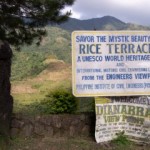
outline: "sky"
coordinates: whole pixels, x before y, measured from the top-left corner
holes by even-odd
[[[71,18],[75,18],[83,20],[93,18],[99,18],[105,16],[112,16],[117,18],[127,23],[133,23],[143,25],[150,26],[150,0],[76,0],[73,6],[71,7],[66,7],[64,11],[69,10],[71,10],[72,14]]]

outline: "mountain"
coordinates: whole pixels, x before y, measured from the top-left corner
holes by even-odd
[[[41,44],[38,47],[35,40],[32,45],[22,45],[21,50],[21,52],[14,52],[14,54],[12,66],[12,73],[11,80],[20,80],[24,79],[28,77],[34,77],[38,75],[40,73],[47,68],[47,63],[44,63],[52,59],[53,58],[64,61],[64,62],[71,63],[71,31],[78,30],[95,30],[93,29],[100,30],[150,30],[150,28],[134,24],[129,23],[125,23],[114,17],[108,16],[104,16],[106,17],[99,18],[95,18],[87,20],[80,20],[72,18],[71,17],[68,21],[62,24],[56,26],[58,27],[48,26],[46,28],[47,32],[47,36],[42,38]]]
[[[85,20],[81,20],[73,18],[71,18],[66,22],[58,25],[54,25],[56,26],[63,29],[70,31],[79,30],[150,30],[150,27],[147,27],[139,25],[128,23],[126,23],[114,17],[110,16],[105,16],[101,18],[96,18]]]

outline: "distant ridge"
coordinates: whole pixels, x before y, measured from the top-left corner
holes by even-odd
[[[150,27],[147,27],[139,25],[128,23],[126,23],[114,17],[110,16],[103,16],[105,17],[98,18],[94,18],[86,20],[81,20],[73,18],[71,18],[66,22],[59,25],[54,25],[56,26],[63,29],[70,31],[79,30],[150,30]]]

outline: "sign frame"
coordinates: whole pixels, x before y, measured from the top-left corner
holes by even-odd
[[[77,81],[76,70],[76,59],[75,57],[77,56],[76,47],[75,36],[77,33],[80,34],[86,34],[97,35],[98,33],[103,34],[108,34],[109,32],[110,36],[112,34],[116,35],[119,34],[140,34],[140,35],[144,33],[148,33],[146,34],[150,36],[150,31],[126,31],[122,30],[124,31],[74,31],[72,34],[72,80],[73,94],[77,97],[89,97],[106,96],[135,96],[146,95],[150,95],[150,88],[149,91],[145,92],[144,90],[139,92],[139,91],[137,92],[136,90],[132,90],[132,88],[130,92],[119,92],[121,93],[116,92],[110,93],[111,92],[106,90],[106,92],[100,93],[101,92],[94,93],[90,92],[92,93],[78,93],[77,90],[76,85]],[[150,45],[150,42],[149,43]],[[150,82],[150,79],[149,80]]]

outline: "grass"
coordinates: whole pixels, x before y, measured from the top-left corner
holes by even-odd
[[[67,84],[62,84],[66,81],[59,82],[47,81],[41,81],[37,83],[33,81],[28,82],[24,81],[23,82],[19,81],[21,82],[16,82],[14,83],[16,87],[19,83],[19,85],[26,83],[25,84],[29,85],[33,88],[37,90],[35,93],[16,93],[12,94],[14,99],[14,113],[20,113],[32,115],[39,113],[41,113],[38,107],[39,104],[40,106],[40,102],[42,102],[47,94],[49,92],[54,90],[58,88],[58,86],[62,86],[63,88],[63,85],[67,87]]]
[[[36,76],[48,66],[42,62],[46,59],[46,56],[41,51],[41,53],[33,51],[24,52],[22,51],[20,52],[14,52],[14,55],[12,61],[13,62],[12,65],[11,80],[13,81],[18,80],[22,80],[28,77],[34,77]]]
[[[16,93],[14,93],[12,94],[14,99],[14,113],[20,113],[28,115],[32,115],[43,114],[44,110],[44,105],[43,107],[40,105],[44,104],[43,102],[47,94],[52,92],[58,89],[65,89],[70,90],[71,88],[71,82],[70,80],[56,81],[45,80],[43,81],[35,82],[34,79],[33,80],[25,81],[18,81],[12,82],[13,86],[17,86],[21,87],[21,86],[25,85],[26,88],[28,86],[36,90],[31,93],[20,93],[19,91]],[[94,112],[95,108],[94,107],[94,99],[92,98],[77,98],[78,108],[77,112],[75,113],[88,112]],[[45,109],[47,109],[46,106]]]
[[[131,143],[131,142],[125,134],[124,136],[124,132],[119,132],[121,133],[118,133],[116,138],[112,140],[112,143],[115,145],[116,149],[117,150],[121,150],[119,149],[125,150],[129,150],[133,149],[132,144],[134,143]]]
[[[46,111],[44,111],[40,108],[44,108],[41,105],[45,98],[45,95],[40,93],[35,93],[33,94],[13,94],[14,100],[14,111],[12,112],[16,113],[20,113],[28,115],[33,115],[44,114],[42,113]],[[78,104],[78,108],[76,112],[77,113],[90,112],[94,112],[95,108],[94,107],[94,100],[91,98],[85,98],[87,99],[81,98],[77,98]]]
[[[36,105],[38,104],[43,100],[45,96],[39,93],[35,93],[29,94],[25,93],[27,94],[13,94],[14,100],[14,107],[13,112],[16,113],[20,113],[30,115],[34,115],[41,112],[37,111],[39,110],[35,108],[35,103]]]

